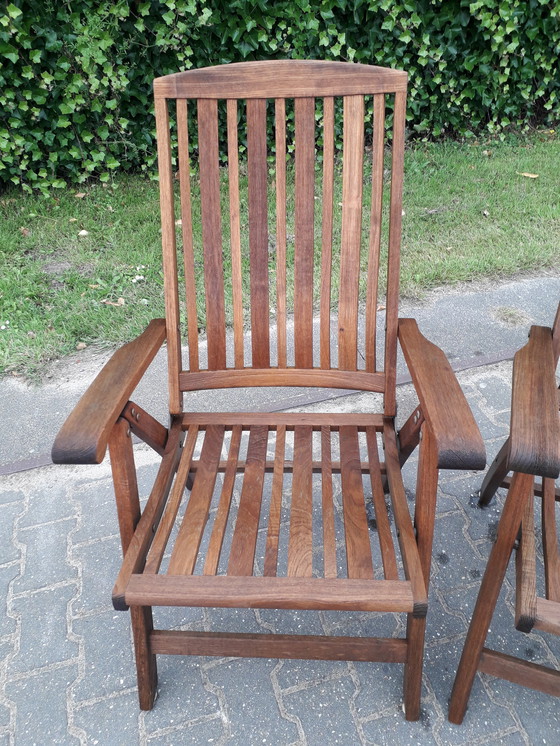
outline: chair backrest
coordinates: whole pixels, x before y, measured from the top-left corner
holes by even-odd
[[[154,81],[161,201],[171,412],[180,412],[183,390],[254,385],[304,385],[362,389],[384,393],[386,415],[395,415],[397,313],[406,89],[407,75],[401,71],[348,63],[309,61],[271,61],[231,64],[168,75]],[[384,355],[376,353],[379,278],[386,282]],[[180,324],[187,323],[188,366],[182,367]],[[182,236],[182,270],[186,296],[179,290],[177,237]],[[233,325],[233,350],[226,349],[226,324]],[[193,152],[198,157],[198,181],[190,174]],[[392,132],[386,133],[386,98],[392,118]],[[342,111],[343,132],[337,132],[335,112]],[[180,178],[177,191],[174,183],[176,167]],[[201,328],[207,338],[200,344]]]

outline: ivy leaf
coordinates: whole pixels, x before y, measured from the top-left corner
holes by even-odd
[[[18,18],[22,13],[21,9],[20,9],[13,4],[9,4],[6,9],[9,15],[12,19]]]

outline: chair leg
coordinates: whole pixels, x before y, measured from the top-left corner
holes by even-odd
[[[497,539],[491,551],[479,592],[452,690],[448,717],[451,722],[460,724],[464,717],[475,676],[501,587],[518,532],[526,502],[533,496],[534,475],[515,473],[508,493],[498,528]]]
[[[483,481],[480,492],[479,505],[481,507],[487,506],[508,473],[508,467],[507,460],[509,449],[509,437],[501,448],[488,470]]]
[[[437,456],[436,445],[431,431],[424,424],[421,431],[414,520],[417,534],[418,547],[422,569],[427,590],[429,585],[438,479]],[[407,620],[407,639],[408,647],[407,660],[404,670],[404,705],[406,720],[418,720],[420,713],[420,707],[426,618],[415,618],[409,613]]]
[[[418,719],[420,714],[420,709],[423,663],[425,630],[426,626],[426,617],[414,618],[411,613],[407,616],[407,660],[404,667],[404,675],[403,694],[405,718],[409,721],[414,721]]]
[[[155,699],[157,687],[157,671],[156,656],[150,651],[150,634],[153,629],[152,607],[142,607],[132,606],[130,609],[136,661],[139,702],[141,710],[151,710]]]

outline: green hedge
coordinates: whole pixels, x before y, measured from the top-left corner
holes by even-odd
[[[0,10],[0,182],[47,190],[95,177],[107,181],[114,170],[151,169],[154,158],[151,82],[153,77],[188,68],[249,59],[282,58],[322,58],[346,60],[403,68],[410,73],[409,124],[411,133],[419,137],[456,136],[559,121],[559,109],[560,3],[543,0],[400,0],[325,0],[313,4],[304,0],[159,0],[126,2],[122,0],[14,0]]]

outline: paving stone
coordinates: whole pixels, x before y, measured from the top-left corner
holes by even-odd
[[[5,504],[15,502],[22,502],[25,498],[25,494],[19,490],[7,489],[0,489],[0,504]]]
[[[83,678],[72,688],[72,697],[78,702],[120,692],[136,685],[136,676],[128,614],[111,610],[80,619],[72,619],[72,632],[82,640],[85,665]]]
[[[205,683],[203,668],[208,659],[197,657],[160,656],[158,660],[158,695],[155,707],[144,715],[144,726],[148,735],[167,728],[190,723],[200,718],[221,717],[220,697],[217,691],[211,690]],[[176,735],[177,742],[180,742],[180,737]],[[225,697],[229,696],[227,691]]]
[[[227,737],[224,742],[223,737],[226,729],[221,717],[217,716],[214,718],[197,723],[184,725],[177,729],[164,734],[160,731],[148,736],[147,744],[157,744],[157,746],[201,746],[201,744],[216,744],[225,743],[229,744],[233,741]],[[268,743],[274,743],[273,740]],[[252,742],[245,742],[248,744]]]
[[[560,743],[560,710],[557,698],[535,691],[531,690],[530,696],[518,697],[519,687],[507,681],[485,676],[487,689],[491,692],[492,699],[509,707],[515,702],[514,709],[516,715],[520,720],[531,745],[544,744],[550,745]]]
[[[56,670],[50,670],[9,683],[6,688],[6,695],[16,704],[16,723],[17,743],[24,745],[62,744],[67,745],[78,744],[79,740],[68,732],[67,723],[67,708],[66,689],[77,676],[77,665],[73,665]]]
[[[343,677],[327,680],[322,680],[303,689],[298,689],[290,693],[283,692],[282,699],[287,714],[298,719],[302,726],[308,746],[323,746],[327,744],[355,744],[361,741],[356,725],[350,710],[350,703],[356,690],[355,685],[349,675]]]
[[[13,613],[19,615],[21,626],[18,654],[11,660],[8,670],[9,678],[17,673],[28,672],[41,667],[76,658],[78,654],[78,647],[75,641],[68,639],[67,620],[66,614],[68,602],[76,593],[76,585],[55,588],[13,599],[12,608]]]
[[[112,746],[123,744],[130,746],[140,743],[138,723],[140,716],[140,712],[137,705],[137,693],[129,691],[114,697],[105,698],[88,705],[75,707],[73,711],[73,726],[82,732],[87,744],[95,744],[99,746]]]
[[[271,679],[271,675],[278,662],[264,659],[237,659],[206,668],[206,675],[212,686],[222,691],[227,704],[226,708],[231,736],[229,743],[243,745],[249,743],[280,743],[287,744],[297,740],[298,734],[295,724],[282,717]]]
[[[20,558],[21,550],[14,544],[13,540],[14,528],[16,520],[23,511],[23,505],[18,502],[12,502],[0,505],[0,565],[11,562]]]
[[[67,563],[67,534],[75,525],[75,519],[70,518],[50,524],[22,529],[18,533],[18,540],[26,546],[25,567],[24,575],[15,581],[13,587],[14,593],[19,593],[29,590],[39,589],[46,586],[76,578],[76,568]]]
[[[65,480],[61,480],[52,471],[39,489],[30,490],[27,510],[22,517],[18,525],[20,529],[74,516],[74,508],[67,494],[67,485]]]
[[[378,746],[390,746],[408,744],[416,746],[435,746],[439,743],[435,739],[431,730],[435,716],[433,705],[424,702],[422,707],[419,722],[412,724],[406,722],[402,711],[392,712],[368,721],[362,725],[366,743]]]
[[[73,543],[78,544],[93,539],[97,539],[118,534],[118,522],[113,488],[111,479],[103,479],[81,487],[79,492],[74,492],[72,496],[74,503],[78,506],[81,516],[80,527],[73,533]]]
[[[79,546],[74,546],[71,551],[72,559],[82,568],[82,593],[73,605],[73,613],[77,615],[108,608],[112,606],[111,595],[112,589],[119,570],[122,554],[119,536],[115,536],[109,539]]]
[[[7,605],[8,592],[11,581],[19,575],[21,570],[20,562],[17,562],[0,568],[0,592],[1,596],[0,613],[0,636],[2,636],[13,633],[16,627],[16,621],[10,616],[8,616]]]

